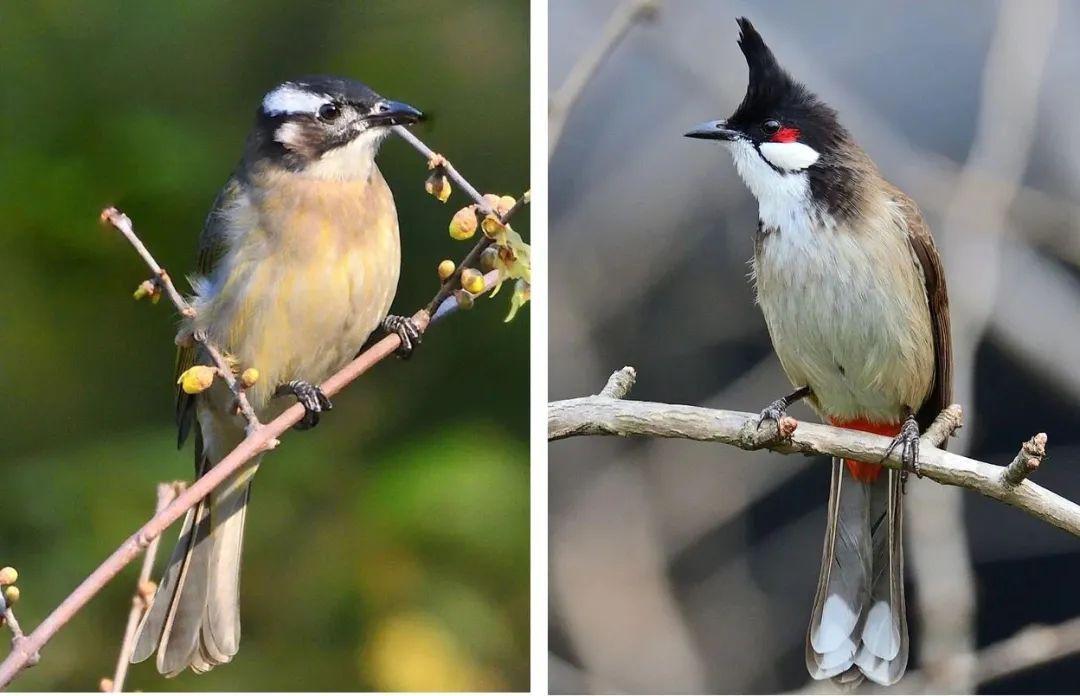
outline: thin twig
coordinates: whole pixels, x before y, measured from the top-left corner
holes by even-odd
[[[512,207],[502,215],[498,215],[496,211],[478,190],[459,173],[450,161],[430,148],[405,127],[400,125],[392,127],[392,132],[403,139],[421,154],[429,163],[437,161],[439,168],[477,204],[479,215],[481,219],[490,215],[497,218],[504,227],[521,207],[529,202],[531,195],[527,192],[517,199]],[[463,269],[475,267],[483,251],[495,241],[482,233],[480,238],[469,253],[442,284],[426,308],[427,314],[432,315],[456,289],[460,288],[460,279]]]
[[[143,562],[132,599],[132,604],[113,678],[108,681],[109,691],[121,693],[130,663],[130,658],[135,646],[136,630],[154,592],[154,584],[151,578],[160,536],[151,540],[145,552]],[[155,514],[159,513],[187,486],[184,482],[176,481],[171,483],[161,483],[157,484]]]
[[[659,7],[659,0],[626,0],[612,13],[597,39],[578,59],[559,88],[551,95],[548,112],[549,156],[554,152],[560,140],[567,117],[583,90],[605,59],[638,22],[654,17]]]
[[[825,455],[861,461],[878,462],[889,468],[901,469],[900,453],[894,451],[886,458],[891,440],[884,436],[804,422],[786,439],[776,437],[772,429],[758,429],[758,414],[701,408],[692,406],[633,401],[594,396],[548,403],[548,440],[587,435],[615,435],[625,437],[677,438],[725,443],[747,450],[766,449],[785,454]],[[924,476],[939,483],[967,488],[1018,508],[1069,533],[1080,536],[1080,506],[1028,480],[1010,486],[1004,479],[1004,468],[925,445],[919,448],[919,467]]]
[[[632,367],[626,366],[612,374],[598,396],[607,398],[618,399],[624,399],[628,394],[636,381],[636,370]]]
[[[101,220],[110,224],[122,234],[136,250],[155,275],[154,283],[167,294],[181,315],[190,319],[196,317],[196,311],[182,296],[176,289],[170,277],[156,261],[147,248],[135,233],[131,219],[116,208],[110,207],[101,212]],[[192,336],[193,340],[201,344],[213,361],[219,376],[224,380],[235,398],[238,410],[246,420],[248,434],[259,428],[261,424],[249,402],[242,386],[235,377],[221,350],[211,342],[200,331]]]
[[[1002,482],[1009,486],[1016,486],[1039,467],[1046,453],[1047,433],[1039,433],[1023,444],[1018,454],[1002,473]]]
[[[12,634],[12,653],[21,652],[25,657],[24,662],[26,666],[32,666],[37,664],[40,660],[40,655],[37,648],[33,647],[23,632],[11,606],[10,605],[5,608],[3,615],[3,621],[9,628]],[[1,682],[0,686],[4,686]]]

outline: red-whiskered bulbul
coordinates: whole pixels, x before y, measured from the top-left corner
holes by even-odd
[[[749,66],[749,83],[744,99],[730,119],[703,123],[686,136],[723,141],[732,154],[736,169],[760,204],[753,265],[756,296],[781,365],[796,391],[765,408],[760,420],[780,420],[789,404],[804,397],[818,414],[835,426],[894,436],[892,448],[901,447],[906,467],[918,472],[918,436],[949,402],[951,386],[950,326],[944,272],[930,232],[913,200],[883,178],[874,163],[840,124],[835,111],[786,73],[749,20],[741,17],[739,44]],[[806,644],[806,663],[811,676],[853,686],[866,678],[883,685],[894,684],[903,675],[909,655],[904,598],[902,543],[902,473],[873,463],[834,459],[822,564]]]

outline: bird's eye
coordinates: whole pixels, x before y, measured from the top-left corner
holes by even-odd
[[[340,108],[335,104],[331,103],[327,103],[320,106],[317,113],[319,119],[325,122],[331,122],[337,119],[340,115]]]
[[[781,126],[780,122],[774,119],[770,119],[763,122],[761,126],[762,131],[767,135],[773,135],[778,132]]]

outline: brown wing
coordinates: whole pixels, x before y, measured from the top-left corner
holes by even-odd
[[[900,206],[907,223],[912,250],[923,272],[930,314],[931,326],[934,333],[935,369],[934,382],[931,392],[916,415],[920,425],[924,430],[944,408],[950,404],[952,393],[952,356],[949,308],[944,270],[930,231],[914,201],[898,190],[895,199]]]
[[[217,197],[206,220],[201,234],[196,265],[196,276],[208,276],[212,274],[225,251],[225,242],[226,220],[224,212],[233,205],[242,191],[241,185],[235,177],[231,177]],[[177,387],[176,396],[176,421],[178,429],[178,448],[182,446],[194,423],[195,409],[195,398]],[[197,363],[209,360],[197,346],[182,347],[178,350],[174,378],[178,379],[182,373]]]

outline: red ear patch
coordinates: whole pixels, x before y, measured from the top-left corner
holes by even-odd
[[[800,133],[799,129],[792,127],[782,127],[771,138],[772,142],[788,143],[797,141]]]

